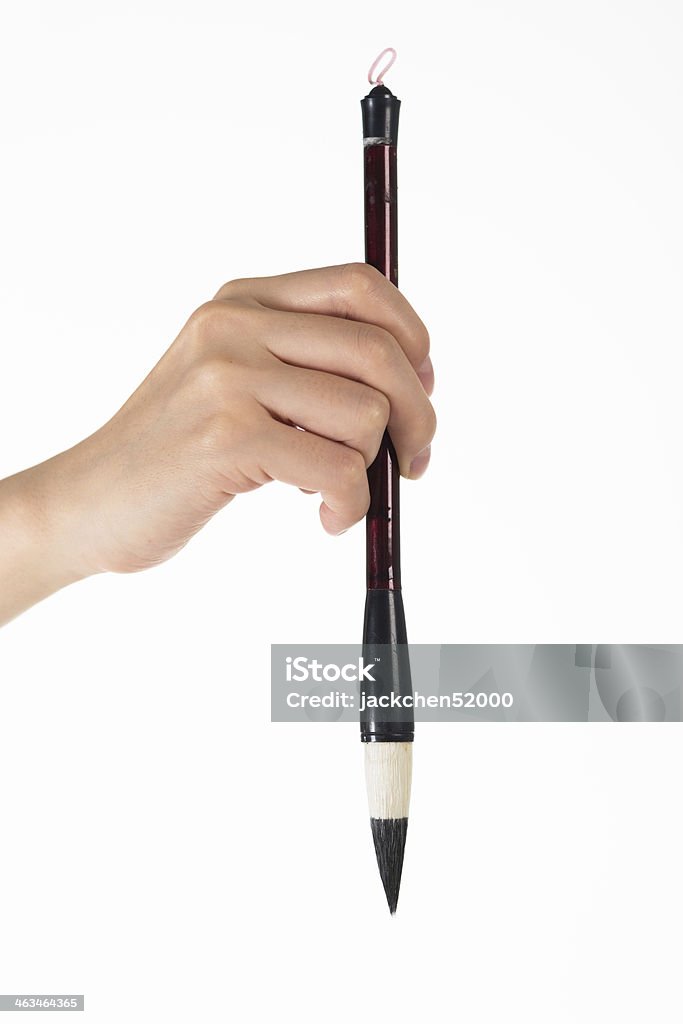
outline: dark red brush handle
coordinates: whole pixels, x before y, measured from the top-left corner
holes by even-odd
[[[400,589],[399,472],[396,454],[389,436],[386,432],[377,456],[368,472],[371,502],[366,522],[367,538],[367,589]],[[398,287],[397,230],[397,160],[396,145],[375,144],[365,145],[364,153],[365,203],[365,261],[373,266]]]

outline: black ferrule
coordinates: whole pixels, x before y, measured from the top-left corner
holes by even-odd
[[[414,738],[414,714],[412,708],[398,707],[368,707],[368,698],[384,698],[383,704],[390,702],[392,694],[402,698],[413,695],[406,627],[401,590],[378,589],[368,591],[366,600],[363,645],[363,664],[369,667],[374,680],[363,678],[361,690],[365,705],[361,710],[361,741],[366,742],[412,742]]]
[[[364,139],[376,139],[381,144],[397,146],[400,106],[401,101],[396,98],[385,85],[377,85],[361,101]]]

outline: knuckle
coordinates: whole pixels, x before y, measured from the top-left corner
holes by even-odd
[[[249,279],[245,278],[239,278],[228,281],[220,287],[216,294],[215,299],[233,299],[242,296],[247,292]]]
[[[396,356],[396,343],[392,335],[384,329],[371,324],[360,323],[357,328],[357,344],[363,361],[377,371],[383,371],[388,369],[394,364]]]
[[[342,282],[347,289],[355,293],[361,293],[370,291],[377,287],[379,283],[385,280],[384,276],[375,268],[369,264],[361,262],[352,262],[341,266],[341,272]]]
[[[360,488],[366,481],[366,470],[364,458],[358,452],[348,449],[340,456],[336,471],[336,476],[342,487],[347,490],[352,490]]]
[[[251,337],[254,332],[258,330],[259,319],[263,314],[262,308],[245,300],[215,299],[203,303],[192,313],[186,326],[182,333],[182,346],[190,362],[200,362],[206,359],[209,353],[226,352],[230,349],[234,349],[240,338]]]
[[[212,299],[199,306],[190,316],[189,323],[193,337],[199,341],[203,342],[214,336],[215,333],[224,322],[225,316],[225,306],[218,300]]]
[[[387,397],[382,393],[369,388],[364,388],[359,394],[359,420],[364,428],[374,434],[383,432],[388,422],[390,413],[390,403]]]

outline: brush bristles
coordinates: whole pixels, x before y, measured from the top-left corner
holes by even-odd
[[[395,914],[400,888],[408,821],[412,772],[412,743],[379,743],[365,743],[365,763],[366,781],[373,839],[379,871],[391,914]]]
[[[392,915],[396,912],[400,888],[408,823],[408,818],[394,819],[379,819],[371,818],[371,826],[376,856],[380,875],[390,911]]]

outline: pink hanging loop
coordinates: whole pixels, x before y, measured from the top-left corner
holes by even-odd
[[[381,52],[370,67],[368,74],[368,80],[371,85],[382,85],[384,76],[388,71],[396,60],[397,54],[396,50],[392,47],[388,47]],[[373,78],[373,74],[383,57],[388,54],[391,55],[380,73],[378,73],[376,78]]]

